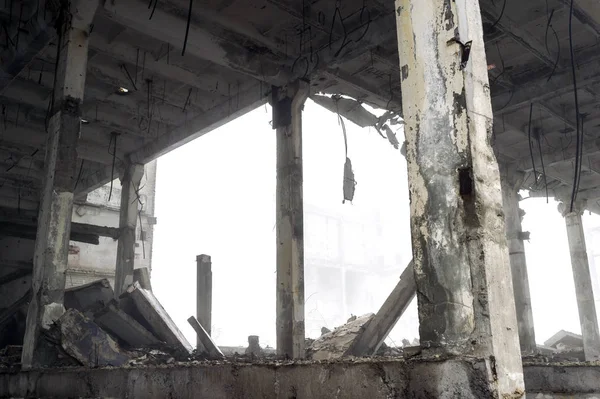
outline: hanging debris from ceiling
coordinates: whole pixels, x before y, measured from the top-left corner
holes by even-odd
[[[393,127],[405,124],[402,118],[398,114],[393,111],[387,111],[380,117],[378,117],[366,109],[360,101],[344,96],[337,94],[331,96],[319,94],[316,94],[310,97],[316,103],[333,112],[346,118],[361,127],[373,127],[379,133],[381,137],[388,140],[395,149],[399,149],[400,145]]]
[[[348,149],[346,129],[342,116],[361,127],[373,127],[383,138],[388,140],[395,149],[399,149],[400,144],[395,133],[392,129],[392,126],[404,125],[404,122],[398,114],[392,111],[388,111],[380,117],[376,116],[363,107],[362,103],[354,99],[336,94],[331,96],[317,94],[310,97],[314,102],[337,114],[338,118],[338,124],[341,126],[344,138],[346,157],[344,167],[343,188],[344,202],[353,200],[356,186],[357,185],[352,167],[352,163],[348,155]],[[405,156],[406,150],[404,142],[400,149],[401,153]]]

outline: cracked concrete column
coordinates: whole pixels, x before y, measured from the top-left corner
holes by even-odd
[[[486,359],[491,376],[490,387],[498,397],[522,397],[524,386],[512,281],[505,231],[499,170],[490,142],[493,122],[479,0],[396,0],[396,8],[403,110],[407,147],[413,255],[419,312],[421,345],[425,351],[455,355],[468,355]],[[447,388],[440,378],[440,392]]]
[[[45,163],[45,173],[41,195],[34,258],[32,285],[32,298],[28,310],[22,357],[23,368],[29,368],[47,363],[52,360],[52,348],[46,344],[40,333],[49,328],[64,312],[63,300],[64,294],[73,203],[77,174],[77,145],[80,134],[83,96],[84,92],[88,53],[88,41],[91,23],[98,5],[98,0],[81,0],[77,2],[63,2],[58,16],[57,73],[54,92],[51,103],[51,117],[48,124]]]
[[[582,220],[582,215],[586,205],[585,202],[576,201],[571,209],[570,199],[559,204],[559,210],[565,218],[572,267],[580,322],[583,339],[584,353],[586,361],[600,361],[600,336],[592,285]]]
[[[119,223],[120,233],[118,241],[116,265],[114,294],[117,299],[133,282],[135,254],[135,246],[136,240],[135,235],[138,218],[138,207],[139,205],[138,196],[141,180],[144,174],[144,165],[140,164],[128,164],[121,180],[121,185],[122,189],[121,193]]]
[[[524,354],[532,354],[537,351],[530,291],[524,243],[523,241],[521,224],[523,212],[519,207],[519,196],[518,192],[524,180],[524,173],[516,170],[514,165],[500,165],[501,174],[502,196],[505,219],[506,233],[508,244],[516,310],[521,351]]]
[[[309,92],[309,84],[304,81],[297,81],[283,88],[273,87],[272,95],[273,117],[273,127],[276,131],[277,158],[276,217],[277,266],[276,319],[277,353],[295,359],[305,358],[304,289],[304,251],[303,228],[303,177],[302,154],[302,111]]]

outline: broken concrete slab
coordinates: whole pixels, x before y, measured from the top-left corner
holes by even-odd
[[[193,352],[193,348],[164,309],[158,300],[151,291],[142,288],[138,282],[134,282],[121,297],[126,298],[130,298],[141,315],[151,328],[150,331],[162,340],[179,352],[183,354],[188,355]]]
[[[131,359],[130,354],[120,348],[119,344],[107,333],[94,322],[75,309],[68,309],[60,318],[57,322],[59,326],[61,335],[61,347],[71,356],[85,366],[91,367],[114,366],[122,366],[128,363]]]
[[[113,300],[104,308],[94,314],[94,321],[101,327],[131,347],[136,348],[159,345],[162,342],[157,338],[143,326],[132,317],[119,308],[117,302]]]
[[[65,309],[75,309],[85,314],[89,317],[93,315],[93,313],[102,309],[114,299],[114,293],[109,281],[106,279],[101,279],[81,286],[75,287],[65,290],[64,297],[64,303]]]
[[[359,335],[367,324],[373,319],[374,313],[370,313],[359,317],[352,316],[347,323],[322,336],[315,340],[307,350],[309,358],[313,360],[326,360],[337,359],[348,355],[354,341]]]
[[[224,358],[224,355],[203,327],[194,316],[190,316],[187,321],[192,327],[195,331],[197,335],[200,342],[209,356],[214,359]]]
[[[139,282],[141,287],[150,291],[152,291],[150,276],[150,273],[147,267],[140,267],[142,268],[138,268],[134,269],[133,276],[133,280]]]

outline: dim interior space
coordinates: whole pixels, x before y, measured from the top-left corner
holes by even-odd
[[[600,136],[600,8],[589,0],[532,0],[525,4],[501,0],[201,0],[24,0],[0,2],[0,355],[0,397],[283,398],[593,398],[600,395]]]

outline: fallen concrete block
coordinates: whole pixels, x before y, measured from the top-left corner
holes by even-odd
[[[194,316],[192,316],[186,321],[193,327],[197,334],[200,342],[209,356],[214,359],[224,358],[224,355],[214,342],[210,336]]]
[[[71,356],[85,366],[91,367],[114,366],[122,366],[128,363],[131,359],[130,354],[120,348],[117,342],[107,333],[96,324],[76,309],[69,309],[59,318],[58,323],[60,330],[61,347]]]
[[[317,339],[307,348],[308,356],[314,360],[320,360],[337,359],[349,355],[349,351],[354,341],[362,331],[364,327],[375,315],[371,313],[358,317],[352,317],[349,322],[323,335]]]
[[[110,301],[114,299],[114,293],[109,281],[106,279],[101,279],[82,286],[75,287],[65,290],[64,297],[64,303],[65,309],[75,309],[83,313],[87,316],[92,316],[94,312],[98,311],[104,308]]]
[[[118,307],[117,303],[113,300],[104,308],[94,314],[94,320],[99,326],[130,346],[134,348],[139,348],[158,345],[162,342],[133,318]]]
[[[138,282],[134,282],[121,297],[130,298],[141,315],[150,327],[150,331],[160,339],[184,354],[188,355],[193,352],[193,348],[164,309],[153,293],[142,288]]]
[[[134,269],[133,277],[134,281],[135,281],[139,282],[141,287],[150,291],[152,291],[150,276],[150,275],[149,271],[147,267],[144,267],[140,268]]]

